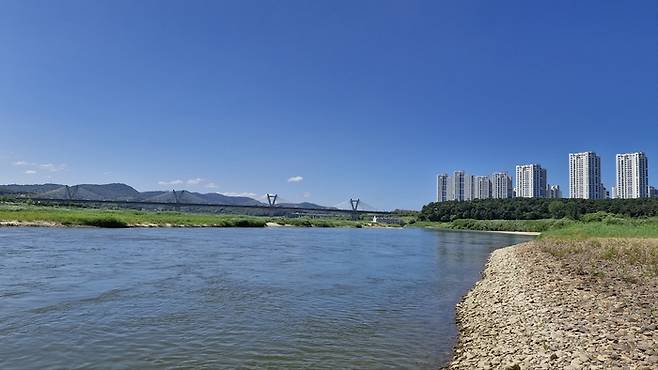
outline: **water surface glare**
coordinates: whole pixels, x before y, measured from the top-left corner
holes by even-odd
[[[449,359],[457,334],[454,322],[454,305],[472,287],[492,250],[529,239],[525,236],[412,229],[327,229],[277,228],[255,229],[92,229],[0,228],[0,369],[98,368],[146,368],[393,369],[436,369]]]

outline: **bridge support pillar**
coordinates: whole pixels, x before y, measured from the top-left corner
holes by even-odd
[[[359,198],[355,199],[351,199],[350,197],[350,202],[352,210],[352,219],[354,220],[358,220],[359,218],[358,213],[358,209],[360,201],[360,199]]]
[[[174,207],[174,211],[176,212],[180,212],[180,205],[179,207],[180,199],[180,194],[175,191],[175,189],[172,190],[173,194],[175,203]]]
[[[268,192],[267,196],[268,202],[270,207],[274,207],[276,205],[277,197],[278,199],[278,194],[269,194]]]

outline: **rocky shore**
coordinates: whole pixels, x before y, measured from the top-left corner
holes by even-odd
[[[480,281],[457,307],[457,319],[460,335],[449,369],[658,369],[658,240],[625,240],[613,239],[600,241],[559,241],[539,240],[498,250],[493,253]]]

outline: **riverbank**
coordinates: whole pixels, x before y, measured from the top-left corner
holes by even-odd
[[[504,232],[540,233],[544,236],[554,238],[585,239],[593,237],[599,237],[658,238],[658,218],[631,218],[599,212],[583,215],[579,220],[564,219],[518,220],[484,220],[460,219],[449,222],[432,222],[426,221],[416,222],[409,226],[449,230]]]
[[[481,279],[457,307],[457,319],[460,335],[449,369],[499,368],[504,369],[601,369],[608,368],[653,369],[658,368],[658,273],[658,239],[599,239],[581,240],[548,238],[497,250],[492,255]]]
[[[567,219],[552,219],[530,220],[486,220],[464,219],[459,219],[449,222],[418,221],[412,226],[438,229],[453,230],[476,231],[516,232],[539,233],[555,229],[567,227],[575,223],[575,221]]]
[[[275,225],[301,227],[353,227],[357,228],[366,227],[397,227],[401,225],[376,224],[365,220],[353,220],[338,218],[309,218],[267,217],[236,215],[197,213],[145,211],[122,209],[109,209],[53,207],[48,207],[25,204],[15,204],[5,203],[0,205],[0,227],[93,227],[116,228],[139,227],[271,227]]]

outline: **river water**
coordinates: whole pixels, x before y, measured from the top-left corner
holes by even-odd
[[[458,333],[454,321],[454,306],[478,279],[491,250],[527,240],[525,236],[416,229],[358,229],[276,228],[254,229],[168,229],[0,228],[0,369],[112,368],[325,369],[436,369],[448,361]]]

